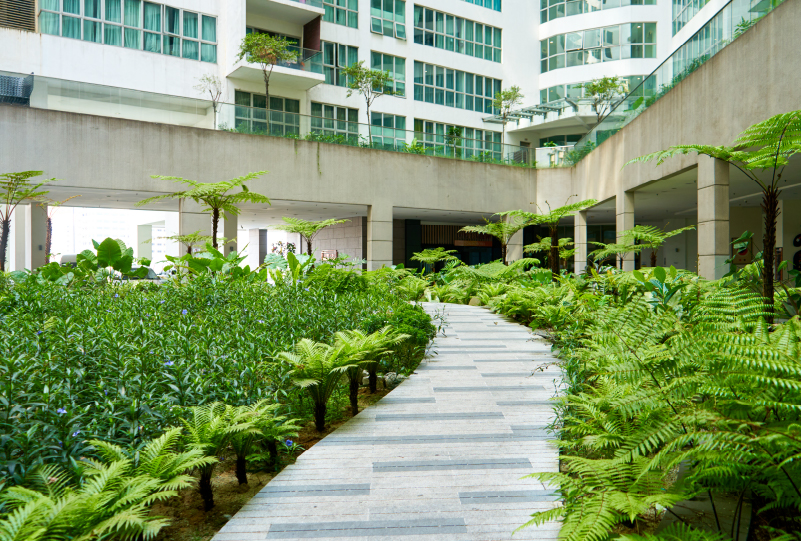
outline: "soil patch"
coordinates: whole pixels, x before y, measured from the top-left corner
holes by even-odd
[[[209,513],[203,511],[203,502],[196,487],[181,491],[177,497],[153,505],[149,514],[169,519],[171,525],[162,529],[156,541],[208,541],[266,484],[275,476],[278,472],[248,472],[248,485],[239,485],[235,475],[235,457],[231,456],[217,466],[212,483],[215,506]],[[350,405],[344,407],[337,421],[330,423],[325,432],[321,434],[314,429],[314,423],[310,420],[299,433],[297,443],[307,450],[350,419]],[[390,391],[381,388],[374,394],[369,394],[369,389],[363,388],[359,392],[359,404],[361,410],[374,404]],[[287,461],[286,455],[282,455],[281,469],[293,461]]]

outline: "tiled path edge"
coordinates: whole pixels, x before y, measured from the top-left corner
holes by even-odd
[[[429,313],[444,310],[447,325],[432,345],[432,356],[409,378],[376,405],[364,411],[303,454],[262,489],[248,504],[228,522],[212,541],[242,541],[272,539],[360,540],[451,541],[549,540],[557,538],[558,523],[528,528],[512,536],[513,531],[528,520],[531,512],[555,506],[553,494],[537,480],[520,478],[531,471],[557,471],[558,454],[544,429],[554,415],[547,398],[553,396],[560,371],[554,366],[535,372],[537,368],[552,361],[549,344],[520,325],[505,320],[481,307],[428,303],[423,305]]]

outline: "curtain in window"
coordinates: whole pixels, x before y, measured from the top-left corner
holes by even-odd
[[[142,32],[138,30],[127,28],[124,29],[125,44],[124,44],[126,48],[141,49]]]
[[[205,41],[216,42],[216,18],[203,15],[202,32],[202,39]]]
[[[180,57],[180,38],[175,37],[171,36],[164,36],[164,54]]]
[[[121,0],[106,0],[105,5],[105,20],[111,22],[122,23]]]
[[[171,34],[180,35],[180,13],[178,9],[167,6],[165,6],[165,32]]]
[[[105,24],[104,27],[104,43],[109,45],[122,46],[122,29],[120,26]]]
[[[80,15],[80,0],[63,0],[63,12],[73,14]]]
[[[216,63],[217,61],[217,49],[216,45],[214,45],[203,43],[201,46],[201,60],[205,62]]]
[[[158,53],[161,52],[161,35],[144,32],[144,45],[143,49],[146,51]]]
[[[89,20],[84,20],[83,40],[98,43],[102,43],[101,23]]]
[[[42,9],[56,11],[60,11],[59,6],[59,0],[40,0],[39,5],[41,10]]]
[[[183,58],[185,58],[197,60],[199,51],[198,42],[187,40],[183,40],[183,47],[182,54]]]
[[[100,19],[101,15],[101,4],[100,0],[84,0],[84,13],[85,17]]]
[[[155,32],[161,32],[161,5],[146,2],[144,5],[144,29]]]
[[[184,37],[198,39],[198,14],[184,11],[183,15],[184,23],[183,27],[184,33],[183,32]]]
[[[62,16],[62,37],[68,37],[77,39],[81,39],[81,19],[73,17]]]
[[[45,12],[41,12],[39,19],[40,30],[42,34],[58,35],[60,34],[59,29],[59,20],[60,16],[58,14]]]
[[[140,10],[141,12],[141,0],[125,0],[125,18],[124,22],[125,26],[141,28]]]

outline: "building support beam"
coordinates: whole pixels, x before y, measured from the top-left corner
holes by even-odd
[[[224,217],[221,217],[219,226],[220,232],[226,240],[224,250],[219,250],[226,255],[234,251],[238,251],[238,216],[229,215],[224,213]]]
[[[698,208],[698,272],[701,277],[712,280],[721,278],[728,270],[725,261],[730,257],[729,194],[729,165],[724,161],[706,156],[698,156],[698,177],[697,186]]]
[[[574,262],[574,270],[576,274],[582,274],[586,271],[588,250],[587,239],[587,217],[588,211],[578,211],[574,216],[574,243],[575,247]]]
[[[382,200],[382,202],[368,206],[367,225],[367,270],[374,270],[378,269],[385,265],[391,267],[393,254],[393,208],[391,203]]]
[[[26,268],[33,270],[45,265],[46,259],[47,212],[46,206],[35,204],[27,205],[25,227],[25,264]]]
[[[634,192],[630,191],[620,191],[616,198],[616,223],[617,243],[622,243],[621,233],[634,227]],[[634,253],[626,253],[623,259],[623,271],[633,271],[635,268],[635,258]]]

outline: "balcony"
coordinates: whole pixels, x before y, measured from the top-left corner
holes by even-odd
[[[324,76],[322,72],[322,52],[294,47],[296,59],[290,62],[283,62],[275,65],[270,76],[270,85],[275,84],[289,89],[306,91],[315,86],[324,82]],[[263,83],[263,74],[260,65],[243,60],[235,64],[233,71],[226,76],[230,79],[235,79],[253,82]]]
[[[267,17],[300,25],[305,25],[316,18],[324,15],[322,0],[247,0],[246,7],[248,13]]]

